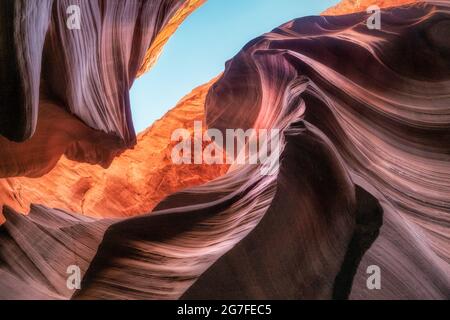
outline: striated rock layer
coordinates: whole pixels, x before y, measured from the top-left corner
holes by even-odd
[[[204,96],[214,80],[200,88],[196,89],[173,110],[158,122],[158,128],[164,128],[165,134],[161,135],[154,126],[138,137],[136,147],[140,152],[128,151],[120,158],[113,162],[113,168],[105,171],[100,168],[81,164],[63,157],[54,170],[40,179],[12,178],[0,179],[0,205],[7,205],[20,212],[28,212],[31,202],[93,216],[108,217],[133,215],[149,211],[164,197],[175,191],[211,180],[226,171],[226,167],[220,169],[196,166],[189,172],[185,166],[172,166],[171,178],[167,156],[160,157],[163,153],[158,153],[167,145],[167,150],[170,146],[170,132],[177,128],[171,119],[177,112],[176,117],[182,119],[185,114],[184,108],[195,109],[195,117],[189,117],[176,124],[192,127],[193,120],[203,120]],[[90,161],[85,154],[78,160],[101,164],[104,167],[109,167],[113,158],[118,155],[115,150],[120,149],[120,140],[105,136],[92,139],[90,138],[103,135],[99,132],[93,131],[61,112],[69,121],[61,121],[65,124],[55,129],[50,126],[57,122],[54,117],[41,116],[42,119],[50,118],[50,122],[38,124],[38,135],[46,138],[38,143],[36,137],[26,144],[21,145],[8,143],[5,148],[6,152],[4,157],[12,159],[24,149],[32,150],[32,154],[40,153],[47,143],[47,135],[39,133],[56,131],[61,141],[68,132],[78,132],[85,131],[87,150],[93,150],[98,146],[88,141],[112,141],[92,156]],[[180,7],[164,27],[156,36],[146,54],[138,76],[146,72],[156,61],[164,45],[183,20],[194,10],[204,3],[204,0],[188,0]],[[8,166],[9,175],[13,176],[20,175],[22,168],[28,168],[28,176],[39,176],[53,168],[57,159],[48,151],[42,162],[47,166],[37,166],[35,157],[19,161],[15,160],[13,165]],[[342,14],[364,10],[370,3],[355,1],[342,1],[322,14]],[[132,169],[125,164],[131,157],[140,169],[134,170],[132,174],[123,175],[123,168]],[[377,5],[384,7],[411,1],[377,1]],[[175,178],[185,173],[178,183]],[[56,154],[61,154],[65,152],[61,147]],[[78,124],[72,128],[68,125],[70,122]],[[46,104],[42,103],[42,109],[45,110]],[[157,171],[163,168],[164,174]],[[189,173],[193,173],[193,177],[189,178]],[[100,160],[96,155],[103,156]],[[183,105],[186,100],[189,105]]]
[[[398,6],[411,3],[418,2],[418,0],[379,0],[375,1],[371,0],[343,0],[334,6],[324,11],[321,15],[339,15],[346,14],[363,11],[366,11],[370,6],[375,5],[379,6],[381,8],[385,8],[389,7]]]
[[[164,43],[186,16],[204,2],[191,0],[90,1],[48,0],[38,2],[23,0],[0,2],[0,66],[5,69],[0,72],[0,148],[4,152],[0,160],[0,177],[23,176],[36,177],[47,173],[56,163],[63,153],[72,160],[101,165],[107,167],[118,153],[134,145],[136,140],[130,112],[129,90],[136,76],[148,69],[156,58]],[[70,6],[79,6],[80,29],[69,28],[71,16],[67,13]],[[28,140],[23,144],[14,143]]]
[[[205,0],[185,0],[183,6],[179,8],[166,24],[161,31],[157,33],[156,37],[153,41],[145,56],[143,64],[139,70],[138,75],[139,76],[148,71],[156,62],[163,49],[164,46],[173,34],[185,19],[194,11],[207,1]]]
[[[0,296],[4,298],[149,299],[205,298],[370,299],[445,299],[450,297],[449,241],[450,147],[450,47],[447,37],[450,30],[450,5],[444,1],[382,10],[382,30],[370,30],[365,25],[366,12],[340,16],[310,17],[293,20],[252,41],[234,58],[227,63],[225,72],[209,91],[205,107],[207,126],[224,131],[228,128],[275,128],[281,131],[281,163],[269,174],[261,174],[266,164],[233,165],[226,175],[202,185],[172,194],[157,205],[152,213],[125,219],[99,220],[33,205],[28,216],[19,215],[9,208],[3,210],[8,221],[0,228]],[[82,288],[74,293],[65,287],[66,267],[78,264],[83,274]],[[369,290],[366,285],[368,265],[378,265],[381,270],[381,290]]]
[[[19,212],[27,213],[31,203],[39,203],[51,207],[95,217],[116,217],[136,215],[151,211],[160,201],[170,194],[182,189],[202,184],[226,173],[229,165],[174,165],[171,159],[172,148],[175,143],[171,141],[171,133],[178,128],[184,128],[193,131],[194,121],[204,121],[204,103],[208,90],[215,79],[210,82],[197,88],[180,101],[178,105],[138,136],[136,146],[117,157],[107,169],[97,166],[75,162],[65,158],[61,159],[52,171],[40,178],[33,179],[21,177],[0,179],[0,205],[7,205]]]
[[[384,212],[384,223],[379,236],[361,262],[351,296],[355,298],[445,298],[450,296],[449,275],[450,248],[449,241],[450,185],[449,130],[449,112],[450,43],[445,35],[450,31],[448,3],[443,2],[432,5],[422,4],[385,11],[382,17],[382,30],[372,31],[365,27],[365,13],[339,17],[305,18],[290,22],[247,45],[245,49],[229,63],[223,77],[212,88],[207,100],[207,122],[216,127],[234,126],[257,127],[275,115],[292,112],[298,104],[304,109],[302,119],[322,132],[339,152],[353,181],[374,195],[382,205]],[[244,292],[244,296],[250,295],[254,278],[245,274],[242,278],[234,276],[232,282],[226,278],[236,273],[238,257],[243,255],[242,249],[248,241],[247,252],[254,252],[253,243],[247,238],[212,267],[191,289],[186,297],[230,297],[233,293]],[[368,290],[365,283],[367,266],[372,264],[380,266],[383,271],[385,287],[379,291]],[[222,277],[225,284],[215,293],[206,285]],[[348,248],[367,248],[367,241],[352,240]],[[227,112],[239,105],[245,112]],[[367,225],[355,228],[368,233]]]

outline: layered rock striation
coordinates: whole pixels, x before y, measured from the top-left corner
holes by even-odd
[[[167,196],[179,190],[205,183],[225,174],[229,165],[202,165],[174,164],[171,158],[172,148],[177,142],[171,140],[172,133],[181,127],[193,133],[195,121],[204,121],[204,104],[208,90],[215,80],[212,81],[195,89],[180,101],[176,106],[137,137],[137,144],[133,149],[127,150],[113,160],[109,167],[105,169],[100,166],[76,162],[63,157],[49,173],[39,178],[19,177],[0,179],[0,204],[8,206],[19,212],[28,213],[30,204],[34,203],[94,217],[121,217],[142,214],[150,211]]]
[[[0,3],[0,64],[2,68],[0,79],[0,146],[2,153],[0,160],[0,177],[24,176],[37,177],[49,172],[63,154],[73,160],[108,167],[115,156],[124,150],[135,145],[136,139],[131,117],[129,91],[134,80],[152,65],[165,42],[187,15],[204,2],[199,0],[129,1],[88,1],[48,0],[37,2],[23,0],[9,1]]]
[[[367,12],[336,16],[308,17],[293,20],[250,42],[228,63],[222,76],[210,87],[205,104],[205,124],[225,134],[227,129],[279,129],[280,163],[267,173],[265,163],[231,165],[226,174],[206,183],[171,194],[157,204],[152,212],[134,217],[112,219],[96,219],[32,204],[29,216],[20,215],[7,206],[4,211],[7,221],[0,229],[0,295],[5,298],[112,299],[282,299],[447,299],[450,295],[449,257],[450,169],[449,147],[450,48],[447,36],[450,30],[450,5],[439,0],[381,10],[381,30],[367,28]],[[72,292],[66,286],[66,267],[78,265],[83,273],[82,289]],[[381,289],[372,291],[367,285],[369,265],[381,269]],[[266,141],[272,146],[275,136]]]

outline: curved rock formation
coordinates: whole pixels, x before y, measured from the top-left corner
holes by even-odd
[[[418,2],[418,0],[379,0],[375,1],[371,0],[343,0],[334,6],[324,11],[321,15],[339,15],[352,13],[366,11],[370,6],[375,5],[381,8],[385,8],[407,4],[411,3]]]
[[[448,242],[449,184],[448,120],[450,60],[448,42],[442,40],[450,25],[449,6],[443,2],[390,9],[382,13],[383,29],[374,31],[365,26],[366,13],[324,18],[310,17],[292,21],[251,42],[228,64],[224,74],[213,86],[207,98],[206,113],[208,126],[216,128],[281,128],[286,136],[282,165],[276,177],[262,177],[248,166],[237,170],[215,182],[222,191],[241,177],[247,181],[213,202],[209,197],[214,189],[209,186],[205,202],[191,204],[201,191],[196,189],[172,196],[155,209],[165,211],[115,224],[108,230],[96,256],[86,275],[78,298],[117,297],[129,294],[133,297],[176,297],[215,261],[187,292],[184,298],[344,298],[348,295],[357,298],[447,298],[450,293]],[[352,282],[354,273],[361,275],[370,262],[382,267],[385,286],[381,291],[368,291],[365,280]],[[142,278],[135,294],[122,287],[112,290],[100,284],[112,282],[125,267],[124,260],[134,275]],[[383,207],[385,224],[378,232],[379,206],[364,190],[356,200],[351,180],[377,197]],[[164,265],[158,263],[160,255],[166,257]],[[247,223],[232,224],[241,219],[248,219]],[[144,277],[153,279],[145,287]],[[133,264],[126,259],[131,256],[136,257]],[[126,243],[119,243],[119,239],[131,239]],[[316,196],[329,199],[313,201]],[[409,51],[413,42],[416,51]],[[379,231],[380,235],[370,248]]]
[[[208,182],[226,173],[229,165],[174,165],[171,160],[171,152],[174,144],[171,140],[171,133],[180,127],[193,131],[194,121],[203,121],[204,115],[203,107],[207,92],[214,80],[195,89],[178,103],[174,108],[137,137],[137,145],[132,149],[126,151],[114,159],[107,169],[62,158],[50,172],[42,177],[33,179],[20,177],[0,179],[0,205],[6,205],[19,212],[27,213],[31,203],[40,204],[72,212],[76,212],[93,217],[121,217],[142,214],[150,211],[165,197],[177,191]],[[72,128],[72,132],[82,132],[81,128]],[[90,129],[91,133],[101,133]],[[68,126],[66,121],[62,130]],[[109,145],[103,145],[107,151]],[[32,138],[28,143],[35,143]],[[112,146],[109,150],[115,150]]]
[[[202,1],[185,0],[93,1],[46,0],[37,4],[31,1],[19,0],[15,1],[3,1],[0,5],[1,24],[0,43],[0,65],[6,68],[0,79],[0,135],[0,149],[9,152],[0,158],[0,177],[21,176],[40,176],[48,172],[63,154],[74,160],[107,166],[118,153],[134,145],[136,140],[130,112],[129,90],[136,76],[148,69],[166,40],[188,13],[200,5]],[[47,101],[51,101],[52,106],[61,109],[56,112],[48,111]],[[10,141],[21,142],[33,138],[27,143],[18,145]],[[46,155],[41,159],[35,158],[35,154]],[[73,19],[78,19],[79,23],[71,24]],[[83,134],[78,127],[85,126]]]
[[[148,71],[156,62],[163,49],[164,46],[173,34],[185,19],[194,11],[207,1],[205,0],[185,0],[183,6],[178,9],[161,31],[157,33],[156,37],[153,41],[151,46],[148,50],[145,56],[144,61],[138,73],[138,77],[139,76]]]
[[[450,5],[445,2],[432,2],[382,10],[382,30],[367,29],[365,12],[341,16],[309,17],[293,20],[252,41],[234,58],[227,63],[225,72],[209,91],[205,107],[207,126],[224,131],[231,128],[280,129],[281,164],[266,172],[267,163],[233,165],[227,174],[213,181],[172,194],[157,205],[152,213],[126,219],[98,220],[32,205],[29,216],[18,215],[7,207],[4,212],[8,221],[0,228],[0,294],[7,298],[33,298],[120,299],[203,298],[372,299],[447,299],[450,295],[449,241],[450,157],[450,48],[447,36],[450,30]],[[79,265],[83,274],[81,289],[72,294],[65,285],[65,273],[69,265]],[[366,269],[372,264],[381,269],[381,290],[368,290]],[[273,148],[274,137],[266,142]],[[33,291],[19,291],[27,286]]]
[[[211,89],[207,102],[207,121],[212,127],[260,126],[265,120],[283,112],[292,112],[293,104],[303,103],[305,110],[302,118],[325,134],[339,151],[353,180],[377,197],[383,206],[385,223],[377,240],[364,258],[358,272],[360,281],[370,263],[380,265],[385,272],[386,289],[379,291],[369,292],[364,281],[356,282],[351,295],[357,298],[444,298],[449,296],[449,202],[450,170],[448,121],[450,62],[449,42],[443,39],[450,30],[448,3],[422,4],[383,11],[381,30],[370,30],[365,26],[366,13],[320,19],[312,17],[292,21],[264,36],[253,41],[235,58],[229,63],[223,77]],[[227,277],[227,273],[221,267],[231,268],[236,265],[225,258],[222,264],[217,264],[209,271],[211,278]],[[198,293],[208,290],[198,281]],[[307,88],[298,89],[298,81],[307,83]],[[238,107],[246,112],[228,112]],[[273,108],[281,104],[285,109]],[[236,273],[228,269],[228,276]]]

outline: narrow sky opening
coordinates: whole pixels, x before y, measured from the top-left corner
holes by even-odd
[[[246,43],[286,22],[295,18],[311,15],[317,15],[339,1],[336,0],[208,0],[205,4],[190,15],[169,40],[155,66],[143,76],[135,81],[130,93],[133,118],[136,132],[140,132],[147,128],[156,120],[160,118],[184,96],[197,86],[207,82],[224,70],[225,62],[234,56]]]

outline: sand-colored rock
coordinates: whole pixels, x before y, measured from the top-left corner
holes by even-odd
[[[441,3],[434,6],[413,5],[383,11],[383,30],[371,30],[365,26],[366,12],[336,17],[309,17],[293,20],[253,41],[229,62],[223,75],[210,89],[205,105],[207,126],[217,128],[276,128],[282,131],[283,148],[281,165],[270,175],[261,175],[262,164],[237,166],[219,179],[170,195],[156,206],[152,214],[115,220],[98,219],[33,205],[28,216],[4,209],[7,220],[0,233],[0,298],[7,299],[178,299],[448,299],[450,291],[448,237],[448,223],[450,179],[449,138],[449,60],[447,36],[450,18],[450,5]],[[126,204],[128,188],[136,184],[135,194],[143,190],[137,179],[147,173],[148,167],[164,163],[165,146],[170,144],[165,135],[161,147],[156,143],[169,127],[188,124],[199,115],[190,108],[178,110],[163,123],[153,125],[158,132],[146,147],[136,159],[151,158],[141,172],[132,170],[135,158],[129,156],[111,174],[112,190],[108,181],[101,181],[103,203],[109,205],[119,198]],[[80,290],[74,293],[67,288],[67,265],[79,265],[83,276]],[[382,278],[382,290],[367,290],[367,266],[380,267]],[[93,189],[89,175],[75,185],[84,200]],[[187,105],[198,100],[194,95],[184,100]],[[167,180],[181,176],[176,169]],[[84,172],[78,167],[74,172],[79,178]],[[114,180],[126,177],[123,185]]]
[[[193,120],[204,120],[204,103],[208,90],[215,79],[195,89],[189,94],[174,108],[152,126],[138,136],[136,147],[115,159],[110,168],[105,170],[99,166],[78,163],[63,157],[55,168],[48,174],[41,178],[34,179],[26,178],[16,178],[0,179],[0,205],[8,205],[20,212],[28,212],[30,203],[37,203],[94,216],[128,216],[148,212],[163,198],[173,192],[209,181],[225,173],[228,166],[203,166],[199,165],[179,166],[171,164],[169,156],[171,150],[170,133],[177,128],[192,128]],[[147,53],[138,74],[142,75],[155,63],[165,43],[189,14],[203,4],[206,0],[189,0],[179,9],[157,36]],[[365,10],[369,5],[374,4],[384,7],[414,2],[410,0],[389,0],[369,1],[345,0],[325,11],[323,15],[333,15],[349,13]]]
[[[376,5],[381,8],[385,8],[389,7],[402,5],[419,1],[415,0],[376,0],[378,1],[370,0],[343,0],[334,6],[324,11],[321,15],[338,15],[347,14],[351,13],[364,11],[372,5]]]
[[[85,214],[91,216],[111,217],[135,215],[148,212],[165,197],[170,194],[188,187],[202,184],[224,174],[229,166],[211,165],[176,165],[172,163],[171,154],[173,143],[170,138],[172,133],[175,129],[182,128],[193,130],[194,121],[203,119],[203,113],[204,102],[208,90],[214,80],[195,89],[178,103],[178,105],[138,136],[138,142],[134,149],[128,150],[114,160],[109,168],[105,169],[97,165],[92,165],[75,162],[63,157],[51,172],[40,178],[8,178],[0,180],[0,204],[7,205],[20,212],[28,212],[30,203],[43,204],[47,206]]]
[[[155,63],[164,45],[186,17],[202,4],[205,0],[179,0],[171,2],[144,2],[139,10],[136,3],[111,3],[125,13],[113,16],[111,7],[81,6],[84,15],[97,17],[102,13],[105,18],[97,23],[102,24],[110,14],[117,32],[111,32],[112,41],[106,41],[98,48],[80,38],[73,38],[60,17],[64,15],[67,4],[64,0],[46,0],[47,6],[37,6],[20,0],[15,7],[2,4],[4,22],[9,24],[22,16],[27,17],[21,31],[1,34],[0,43],[17,43],[23,47],[3,46],[0,55],[1,64],[18,69],[21,55],[16,58],[16,52],[30,50],[29,56],[37,61],[26,63],[20,79],[0,77],[4,93],[9,99],[0,103],[0,151],[0,177],[9,179],[0,179],[0,207],[7,204],[21,212],[27,212],[30,201],[81,212],[86,211],[93,215],[107,215],[114,204],[102,205],[100,211],[86,209],[101,202],[103,198],[100,184],[105,183],[103,190],[108,193],[113,180],[103,168],[108,168],[114,158],[141,138],[136,139],[131,121],[128,92],[134,78],[143,74]],[[96,73],[100,64],[90,64],[92,55],[79,53],[97,49],[106,65],[111,66],[100,75],[121,87],[102,86],[81,103],[82,107],[76,107],[80,95],[89,95],[88,89],[78,87],[85,83],[100,83],[98,79],[93,82],[84,78]],[[136,199],[142,200],[140,191],[137,196],[128,196],[127,192],[121,191],[122,197],[114,197],[117,202],[123,201],[124,214],[151,208],[154,202],[144,201],[134,207],[131,203]],[[129,68],[124,69],[112,67],[118,60],[117,54],[110,54],[109,43],[119,43],[132,52],[122,57]],[[79,69],[57,69],[57,65],[85,65],[87,62],[93,71],[74,76]],[[163,148],[156,138],[152,145],[142,144],[148,147],[148,154],[142,155],[142,159],[156,161],[148,155]],[[32,87],[30,95],[9,91],[10,85],[5,88],[4,83],[13,84],[18,88]],[[158,191],[166,185],[156,178],[145,185]],[[18,125],[10,119],[23,103],[25,111],[17,117]],[[205,90],[189,95],[194,99],[204,99]],[[112,168],[127,166],[126,161],[117,160]],[[31,40],[26,36],[32,33],[36,38],[38,29],[40,42]],[[151,137],[155,131],[151,127],[143,135]],[[20,81],[32,81],[31,85],[19,86]],[[20,74],[15,69],[2,74]],[[20,40],[13,41],[7,37],[21,36]],[[91,34],[93,28],[84,28],[83,32]],[[124,26],[137,23],[136,28],[124,28]],[[22,101],[19,97],[27,97],[33,94],[33,98]],[[89,48],[85,50],[69,50],[73,47]],[[41,74],[41,54],[45,57]],[[155,165],[148,169],[160,170],[160,166]],[[146,17],[145,23],[139,19],[141,15]],[[0,27],[9,30],[8,24]],[[52,2],[56,10],[51,12]],[[98,98],[109,102],[100,103]],[[14,113],[9,110],[10,106],[14,107]],[[58,167],[48,173],[59,162]],[[118,31],[128,32],[126,36]],[[157,195],[153,201],[160,201]],[[0,225],[4,221],[0,215]],[[57,33],[61,28],[63,35]],[[35,76],[29,79],[29,73]],[[170,187],[165,191],[174,191]]]
[[[0,2],[0,87],[0,177],[38,177],[48,173],[63,155],[72,160],[85,163],[98,164],[108,167],[114,157],[126,149],[134,146],[137,140],[132,120],[129,93],[135,79],[150,67],[156,60],[164,44],[184,18],[203,2],[198,0],[96,1],[43,0],[37,5],[35,1],[18,0]],[[69,5],[77,5],[82,17],[79,28],[72,29],[65,24]]]
[[[191,13],[202,5],[207,1],[205,0],[187,0],[180,9],[178,9],[174,15],[164,27],[158,34],[154,40],[151,46],[148,50],[144,59],[144,61],[138,73],[138,77],[146,72],[155,64],[159,57],[162,52],[164,46],[173,34],[183,22]]]

